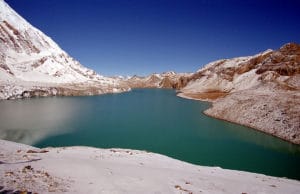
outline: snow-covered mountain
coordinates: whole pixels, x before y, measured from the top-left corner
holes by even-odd
[[[173,71],[167,71],[169,72],[158,73],[154,73],[144,77],[138,76],[136,75],[129,78],[123,81],[130,87],[133,88],[177,88],[177,84],[179,81],[181,77],[188,77],[192,74],[190,73],[176,73]]]
[[[33,85],[65,84],[72,84],[95,83],[98,87],[102,86],[119,88],[119,82],[115,79],[102,76],[98,74],[94,71],[83,66],[77,61],[71,57],[56,44],[52,39],[30,24],[2,0],[0,0],[0,83],[17,83],[14,85],[20,85],[20,83],[29,82],[34,83]]]

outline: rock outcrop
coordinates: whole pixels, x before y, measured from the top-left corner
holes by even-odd
[[[212,107],[204,112],[211,116],[248,126],[278,137],[296,144],[300,144],[300,48],[300,44],[288,43],[276,51],[268,50],[254,56],[220,60],[210,63],[191,76],[184,78],[184,82],[182,85],[180,96],[202,100],[213,101]]]

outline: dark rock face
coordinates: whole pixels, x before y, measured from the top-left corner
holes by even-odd
[[[188,82],[193,80],[194,79],[198,79],[195,77],[198,77],[197,73],[196,73],[191,76],[186,76],[188,77],[184,76],[181,76],[176,83],[173,84],[174,88],[176,89],[180,89],[184,87],[188,84]]]
[[[32,43],[29,38],[33,38],[27,33],[29,32],[23,33],[19,32],[18,30],[11,25],[8,21],[5,20],[0,23],[0,33],[1,37],[0,41],[3,47],[7,49],[13,49],[18,52],[25,52],[29,54],[32,53],[39,53],[40,51],[37,47],[37,46]]]
[[[274,51],[271,55],[262,61],[262,65],[258,68],[256,72],[257,74],[261,74],[267,71],[273,71],[283,76],[292,76],[296,74],[300,74],[300,45],[295,43],[288,43],[280,48],[278,51]]]
[[[164,78],[163,78],[161,82],[159,84],[160,87],[163,88],[173,88],[174,86],[174,84],[171,79],[170,81],[170,78],[166,77]]]

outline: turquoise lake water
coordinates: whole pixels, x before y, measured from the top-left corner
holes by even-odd
[[[98,96],[72,97],[58,97],[40,98],[11,101],[0,101],[0,138],[30,144],[38,147],[83,145],[104,148],[126,148],[144,150],[163,154],[181,160],[196,164],[248,171],[283,177],[287,177],[300,180],[300,147],[263,133],[238,125],[219,120],[206,116],[201,113],[211,105],[207,103],[179,98],[173,90],[156,89],[138,89],[130,92],[118,94],[110,94]]]

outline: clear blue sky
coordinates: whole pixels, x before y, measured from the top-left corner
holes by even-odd
[[[52,38],[67,52],[86,66],[95,70],[99,73],[105,75],[131,75],[135,74],[144,75],[154,72],[161,72],[171,70],[178,72],[193,72],[209,62],[214,60],[239,56],[252,55],[269,48],[277,49],[286,42],[300,42],[300,0],[294,0],[181,0],[25,0],[6,0],[7,3],[32,24]]]

